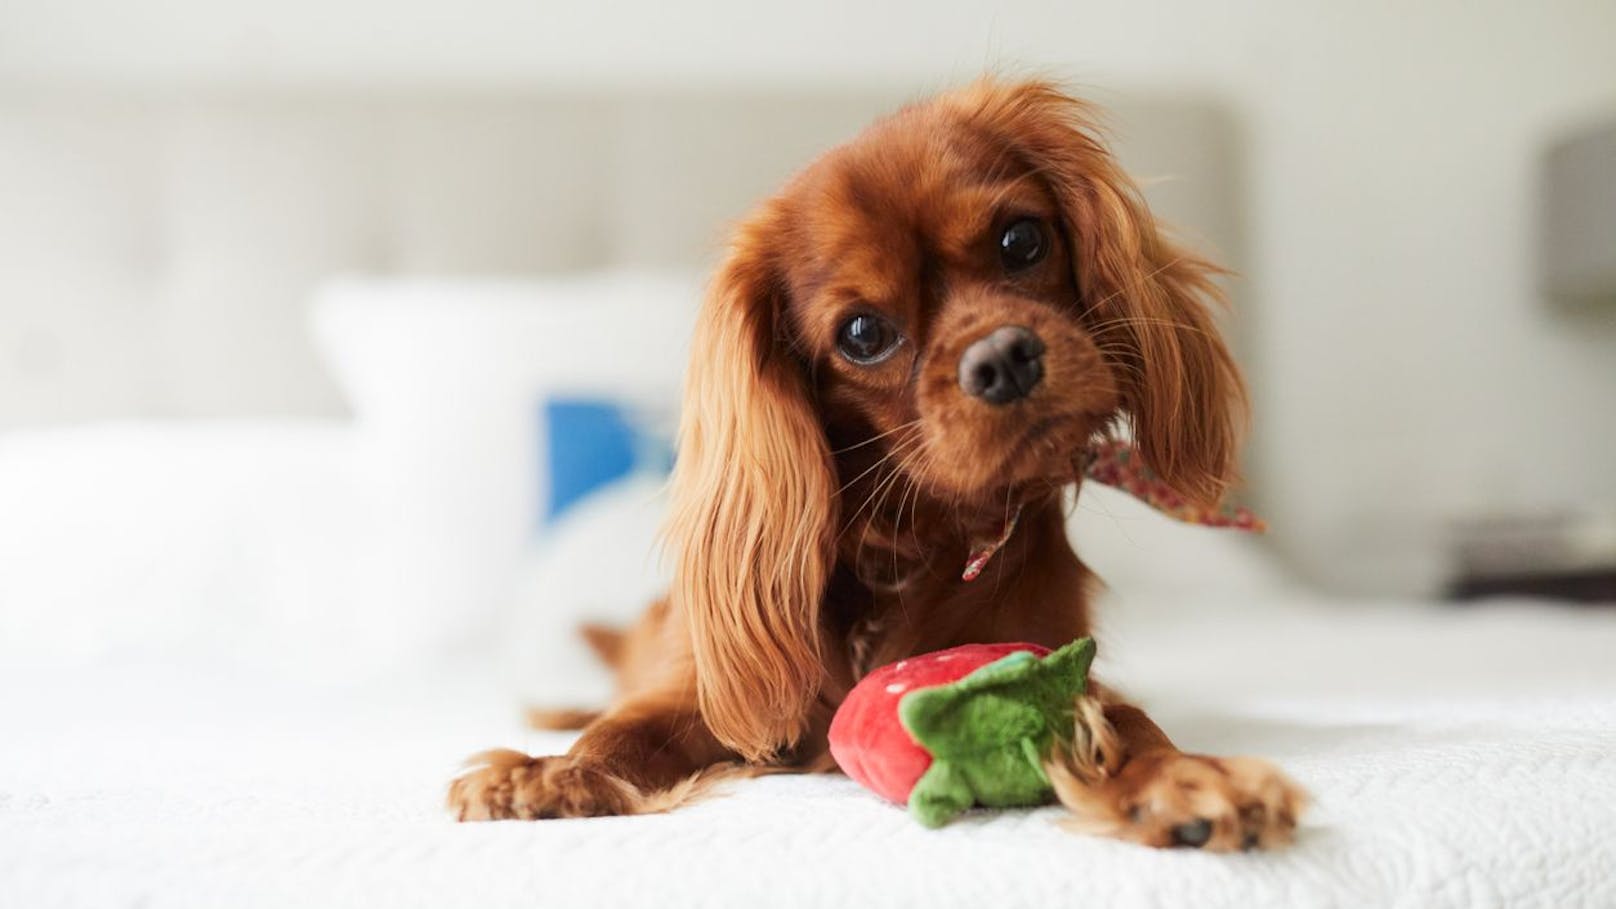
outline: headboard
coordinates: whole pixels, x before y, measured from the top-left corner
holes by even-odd
[[[313,288],[332,275],[532,276],[629,266],[704,269],[720,247],[726,225],[810,158],[906,99],[904,92],[577,94],[529,92],[275,90],[175,93],[38,87],[0,89],[0,299],[0,428],[93,418],[343,414],[344,404],[309,342],[305,310]],[[1240,139],[1223,109],[1200,99],[1123,93],[1095,99],[1112,109],[1118,150],[1159,212],[1204,238],[1237,268],[1242,258]]]

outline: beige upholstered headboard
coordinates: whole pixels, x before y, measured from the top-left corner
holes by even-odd
[[[418,91],[405,93],[261,92],[170,94],[37,87],[0,93],[0,429],[85,418],[343,414],[343,405],[308,340],[305,310],[313,287],[333,275],[526,276],[626,266],[704,268],[720,247],[726,224],[808,159],[907,98],[898,93],[585,95]],[[1160,213],[1205,238],[1238,268],[1243,251],[1239,138],[1220,108],[1189,98],[1120,95],[1098,99],[1112,107],[1119,151]]]

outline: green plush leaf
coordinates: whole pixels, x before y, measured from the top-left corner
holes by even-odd
[[[941,827],[959,813],[971,807],[975,800],[975,793],[964,777],[953,765],[946,761],[936,761],[917,782],[911,793],[908,805],[911,814],[925,826],[932,828]]]
[[[926,826],[938,826],[972,804],[1003,806],[1037,804],[1047,800],[1052,793],[1041,763],[1058,737],[1069,734],[1074,700],[1086,690],[1087,673],[1095,652],[1093,641],[1085,637],[1041,658],[1027,652],[1012,653],[951,684],[909,692],[899,703],[899,720],[912,737],[933,756],[934,762],[910,795],[910,809]]]
[[[900,719],[913,737],[935,757],[954,757],[1002,747],[1007,744],[1038,735],[1047,725],[1044,715],[1037,707],[991,691],[963,691],[945,687],[920,690],[904,698],[900,705]]]
[[[1088,674],[1096,652],[1096,646],[1091,638],[1082,638],[1051,653],[1041,661],[1041,668],[1053,682],[1057,691],[1062,694],[1071,693],[1067,703],[1086,691]]]

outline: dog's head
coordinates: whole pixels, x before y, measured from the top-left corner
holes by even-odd
[[[1170,243],[1097,135],[1089,107],[1045,83],[984,83],[900,111],[814,163],[742,225],[700,315],[686,392],[671,537],[679,552],[673,594],[691,624],[703,716],[722,741],[751,758],[793,743],[821,679],[819,603],[834,561],[841,508],[830,435],[879,451],[921,491],[958,509],[1002,508],[1021,490],[1073,478],[1075,459],[1096,435],[1124,422],[1147,464],[1190,501],[1212,503],[1232,479],[1242,386],[1207,309],[1216,268]]]

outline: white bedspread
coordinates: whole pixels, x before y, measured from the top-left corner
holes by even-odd
[[[1355,607],[1248,610],[1230,621],[1111,623],[1101,671],[1129,683],[1187,748],[1263,754],[1285,765],[1317,798],[1292,850],[1231,856],[1155,851],[1063,833],[1051,824],[1056,808],[972,816],[941,831],[927,831],[841,777],[781,777],[736,784],[728,795],[663,817],[457,825],[440,810],[442,788],[461,756],[497,744],[560,750],[566,737],[522,732],[513,703],[468,668],[438,681],[329,691],[174,665],[89,668],[52,676],[13,663],[0,679],[0,905],[187,906],[888,906],[1527,906],[1616,906],[1616,618],[1524,605],[1467,612]]]
[[[0,909],[69,906],[815,906],[1108,907],[1131,906],[1616,906],[1616,612],[1523,604],[1459,610],[1420,604],[1325,603],[1295,592],[1239,538],[1175,526],[1120,500],[1079,505],[1079,548],[1132,601],[1103,611],[1097,672],[1142,700],[1185,748],[1269,756],[1316,795],[1296,846],[1282,853],[1220,856],[1148,850],[1059,832],[1052,809],[975,816],[930,832],[841,777],[779,777],[736,784],[728,795],[664,817],[457,825],[442,810],[443,788],[464,756],[495,745],[558,752],[568,739],[523,731],[515,690],[556,690],[556,678],[528,680],[486,648],[453,664],[434,629],[459,625],[453,602],[431,617],[367,598],[367,570],[391,575],[416,565],[365,557],[375,518],[354,475],[362,472],[352,429],[334,425],[93,427],[0,439]],[[601,595],[627,606],[624,541],[650,537],[632,489],[587,510],[534,571],[530,622],[511,625],[506,650],[577,679],[557,631]],[[428,565],[458,578],[479,566]]]

